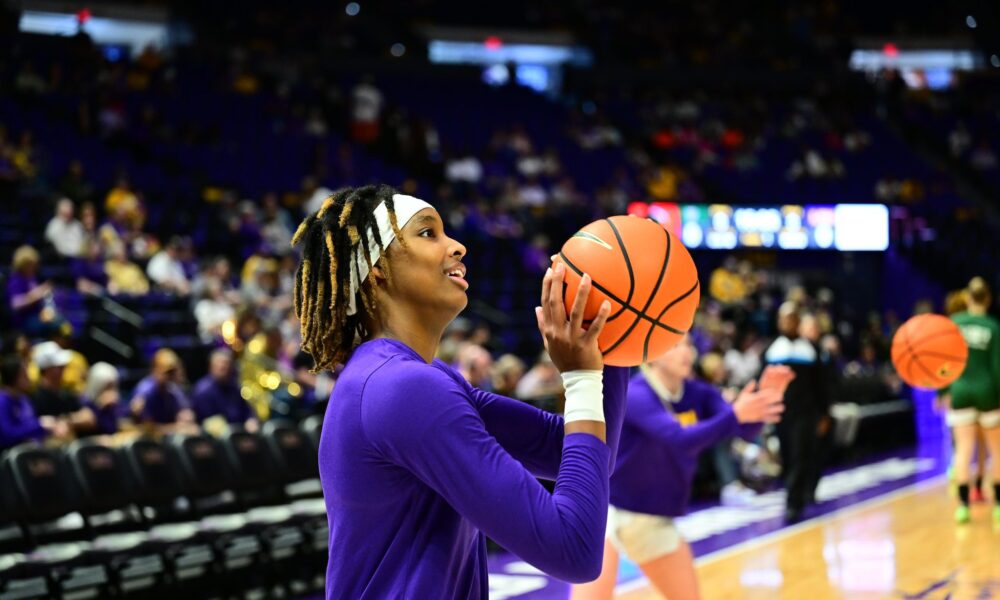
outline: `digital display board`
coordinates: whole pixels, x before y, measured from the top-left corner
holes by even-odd
[[[653,219],[681,238],[685,246],[692,249],[720,249],[755,248],[796,250],[885,251],[889,244],[889,211],[885,205],[875,204],[797,205],[776,205],[680,204],[660,202],[635,202],[629,205],[628,214]]]

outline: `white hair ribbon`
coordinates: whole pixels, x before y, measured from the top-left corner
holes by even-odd
[[[357,311],[357,297],[361,283],[365,281],[369,274],[369,263],[374,266],[381,256],[379,247],[376,243],[373,230],[369,229],[367,233],[368,238],[369,260],[365,261],[363,246],[359,243],[350,266],[350,296],[347,314],[354,315]],[[399,229],[402,230],[415,214],[426,208],[433,208],[430,204],[420,199],[407,195],[393,194],[394,211]],[[383,247],[387,249],[396,236],[389,218],[388,209],[384,201],[373,210]]]

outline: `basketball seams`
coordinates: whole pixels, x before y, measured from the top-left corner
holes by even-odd
[[[941,378],[935,374],[922,363],[919,356],[913,355],[911,358],[911,363],[915,363],[925,373],[930,377],[931,381],[934,385],[938,385]]]
[[[629,276],[629,291],[626,300],[626,304],[630,304],[635,290],[635,283],[634,272],[628,252],[620,233],[610,218],[604,219],[610,227],[616,239],[623,258],[626,264]]]
[[[921,344],[927,340],[953,333],[953,331],[949,329],[945,329],[928,335],[913,341],[912,344],[914,346]]]
[[[913,364],[916,364],[919,369],[929,377],[931,385],[937,385],[941,383],[941,377],[937,375],[920,360],[925,357],[930,357],[961,362],[962,358],[948,353],[929,350],[921,350],[917,347],[929,340],[954,333],[949,327],[924,336],[915,341],[911,341],[911,327],[904,326],[897,331],[893,346],[899,345],[900,351],[893,361],[897,366],[897,370],[901,373],[908,376],[912,375],[910,372]]]
[[[910,367],[915,363],[926,375],[930,377],[932,382],[936,383],[938,377],[931,372],[919,359],[920,358],[913,346],[913,343],[909,340],[910,336],[910,330],[913,328],[908,328],[904,339],[902,340],[905,345],[909,355],[908,359],[906,363],[905,371],[910,375]],[[928,336],[928,339],[933,336]]]
[[[666,230],[661,228],[666,236],[666,253],[664,259],[661,264],[661,270],[653,289],[649,295],[644,306],[634,320],[619,338],[614,342],[610,346],[604,353],[605,355],[611,352],[621,344],[632,332],[641,320],[641,316],[644,316],[646,311],[652,303],[663,280],[671,255],[672,238]],[[643,362],[646,362],[646,349],[648,346],[648,340],[654,328],[651,325],[650,330],[646,337],[647,342],[644,346],[643,357]],[[627,254],[623,247],[623,253],[627,258]]]
[[[962,357],[940,352],[924,350],[921,350],[919,355],[929,357],[960,362],[967,360],[968,359]]]
[[[595,281],[592,282],[593,287],[599,290],[610,299],[624,306],[626,310],[637,314],[641,318],[651,322],[655,326],[657,326],[679,335],[683,335],[685,331],[680,330],[641,313],[636,309],[624,303],[622,299],[599,284]],[[566,265],[579,275],[583,276],[583,271],[568,259],[563,252],[560,251],[560,257]],[[694,288],[685,293],[678,301],[689,294],[699,285],[696,283]]]

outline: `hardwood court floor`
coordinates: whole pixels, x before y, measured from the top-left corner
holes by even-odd
[[[1000,528],[991,522],[991,502],[973,504],[971,524],[957,527],[953,520],[954,503],[942,477],[853,509],[768,536],[744,546],[709,555],[697,562],[703,600],[816,600],[839,599],[862,600],[890,598],[913,600],[975,600],[1000,599]],[[661,598],[645,584],[616,596],[624,600],[651,600]]]

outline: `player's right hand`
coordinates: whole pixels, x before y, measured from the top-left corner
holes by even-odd
[[[587,329],[583,329],[583,315],[591,286],[591,278],[586,274],[582,279],[568,319],[563,299],[563,287],[565,267],[560,261],[546,272],[542,282],[541,305],[535,309],[537,324],[552,362],[560,372],[579,370],[601,370],[603,366],[603,356],[598,344],[598,338],[610,313],[611,306],[608,301],[603,302],[597,314]]]

